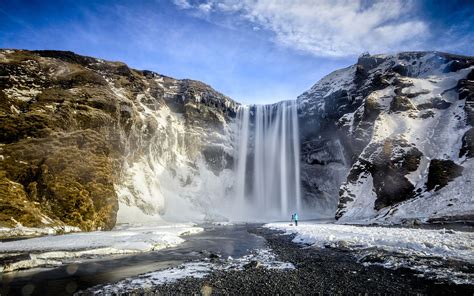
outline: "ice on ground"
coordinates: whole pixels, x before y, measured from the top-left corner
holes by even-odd
[[[40,237],[31,239],[3,242],[0,243],[0,253],[19,254],[30,253],[29,258],[16,262],[5,264],[0,268],[4,271],[10,271],[18,269],[30,268],[38,266],[48,265],[55,259],[54,264],[57,265],[57,260],[87,256],[97,256],[102,255],[134,253],[151,251],[174,246],[184,242],[182,235],[197,233],[203,231],[203,228],[194,226],[196,225],[190,223],[186,224],[177,224],[149,226],[131,226],[127,225],[117,226],[113,231],[100,231]]]
[[[56,226],[40,228],[28,227],[23,226],[20,222],[15,227],[11,228],[4,227],[0,227],[0,237],[2,238],[25,237],[29,237],[45,235],[52,235],[58,233],[63,233],[78,232],[81,230],[77,227],[71,226],[64,225],[66,226]]]
[[[264,249],[259,249],[252,253],[244,256],[240,258],[236,259],[232,262],[226,267],[224,269],[229,270],[227,269],[232,269],[241,270],[245,269],[245,265],[253,261],[258,262],[263,268],[270,269],[278,269],[282,270],[295,269],[294,265],[292,263],[288,262],[279,261],[276,256],[271,249],[268,248]],[[228,258],[232,260],[234,259]]]
[[[372,254],[380,250],[393,254],[400,254],[404,256],[385,256],[391,261],[381,265],[396,268],[403,266],[427,273],[435,273],[435,277],[442,277],[437,272],[426,265],[428,260],[418,260],[422,258],[435,260],[440,261],[459,261],[474,265],[474,233],[449,230],[444,229],[440,230],[417,229],[382,227],[374,227],[328,224],[303,223],[296,227],[290,226],[286,223],[274,223],[266,224],[265,227],[275,230],[280,230],[288,234],[296,234],[293,242],[311,245],[317,247],[349,248],[356,251],[365,250]],[[449,279],[457,283],[474,283],[472,274],[459,276],[458,271],[452,271],[452,275],[448,273]],[[446,268],[442,269],[438,269],[446,273]],[[363,253],[364,258],[370,253]]]
[[[162,284],[175,282],[178,280],[189,277],[196,278],[202,278],[208,275],[212,268],[213,264],[208,262],[193,262],[180,265],[177,267],[144,274],[134,278],[128,278],[113,284],[95,286],[87,290],[90,294],[97,295],[118,295],[127,294],[137,290],[147,290]],[[81,295],[81,292],[76,293]]]
[[[274,253],[269,249],[258,249],[251,253],[240,258],[234,259],[230,257],[225,260],[217,261],[202,261],[185,263],[173,268],[166,269],[143,274],[136,277],[128,278],[113,284],[99,285],[91,288],[85,291],[95,295],[120,295],[124,294],[145,292],[149,293],[157,286],[168,283],[172,283],[185,278],[204,278],[214,271],[244,270],[246,265],[254,261],[258,263],[261,268],[286,270],[295,268],[291,263],[279,261]]]

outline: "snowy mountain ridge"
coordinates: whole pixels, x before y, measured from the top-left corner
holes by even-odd
[[[302,131],[303,145],[318,145],[307,140],[317,138],[322,142],[338,141],[347,161],[346,168],[332,169],[322,161],[309,167],[310,171],[318,170],[324,174],[340,170],[346,177],[342,184],[333,181],[332,187],[318,195],[333,194],[338,189],[339,198],[336,215],[340,222],[400,222],[407,219],[433,220],[439,218],[460,219],[473,216],[474,208],[472,176],[472,90],[474,71],[474,58],[434,52],[409,52],[392,55],[362,55],[356,65],[331,73],[298,98],[302,118],[306,121],[311,121],[316,128]],[[337,165],[332,161],[329,165]]]

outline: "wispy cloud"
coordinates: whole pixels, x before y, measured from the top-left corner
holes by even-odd
[[[412,1],[402,0],[388,0],[375,2],[362,0],[294,0],[290,1],[282,0],[206,0],[206,2],[186,0],[175,0],[175,4],[181,8],[191,11],[209,19],[209,17],[225,14],[229,17],[237,17],[251,23],[252,27],[266,29],[273,33],[273,39],[276,43],[286,47],[310,53],[319,56],[331,56],[336,57],[356,55],[364,51],[377,52],[384,52],[417,48],[429,35],[428,24],[410,14],[416,9]]]

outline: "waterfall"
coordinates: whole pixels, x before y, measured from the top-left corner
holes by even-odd
[[[265,218],[282,219],[287,219],[290,214],[296,211],[300,212],[302,207],[300,177],[300,152],[299,133],[296,101],[284,101],[276,104],[265,105],[241,106],[237,113],[237,121],[235,164],[236,175],[235,190],[235,204],[240,207],[242,214],[240,218],[250,218],[245,215],[251,215],[253,219]]]

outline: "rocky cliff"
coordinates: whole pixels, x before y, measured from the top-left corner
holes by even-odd
[[[132,69],[124,64],[58,51],[0,50],[0,227],[26,226],[64,228],[71,225],[83,230],[110,229],[118,222],[133,222],[162,219],[175,220],[197,220],[214,219],[228,210],[235,185],[234,157],[237,103],[202,83],[190,80],[178,80],[152,72]],[[301,145],[301,183],[304,206],[320,217],[335,217],[342,222],[401,222],[408,220],[472,219],[474,208],[472,193],[474,189],[474,58],[434,52],[408,52],[394,55],[362,55],[355,65],[331,73],[297,98]]]
[[[394,55],[362,55],[355,65],[331,73],[298,98],[301,119],[305,124],[301,131],[302,143],[302,182],[306,197],[318,202],[322,208],[321,215],[335,213],[338,221],[402,222],[406,220],[421,219],[426,221],[444,219],[472,219],[474,212],[473,185],[474,176],[473,143],[474,58],[435,52],[407,52]]]
[[[235,115],[236,103],[202,83],[190,80],[178,80],[152,72],[135,70],[122,63],[81,56],[69,52],[49,51],[0,50],[0,226],[11,227],[18,225],[33,227],[75,226],[83,230],[110,229],[115,225],[119,208],[124,219],[163,216],[173,210],[186,218],[186,205],[191,200],[203,208],[214,195],[222,195],[229,185],[226,176],[232,163],[229,122]],[[166,197],[176,201],[173,209],[165,203]],[[209,181],[210,176],[223,179],[221,182]],[[204,199],[191,199],[196,194],[204,195]]]

